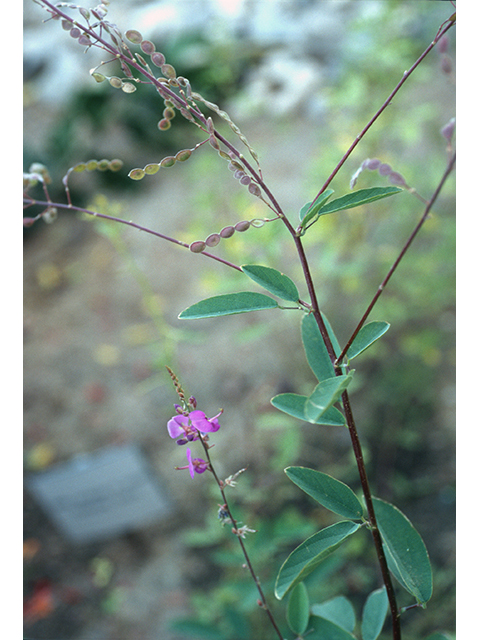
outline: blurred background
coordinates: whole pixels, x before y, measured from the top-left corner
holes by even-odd
[[[212,453],[223,478],[248,466],[230,497],[239,520],[258,531],[246,543],[271,604],[281,615],[285,604],[273,601],[273,583],[280,565],[297,543],[336,520],[287,481],[283,468],[293,464],[316,467],[361,490],[346,430],[303,424],[271,408],[269,398],[284,391],[308,393],[315,383],[301,348],[298,311],[261,312],[189,323],[177,319],[179,312],[206,296],[257,288],[235,270],[128,227],[62,212],[53,226],[39,222],[24,232],[24,441],[25,445],[24,548],[24,636],[38,640],[183,640],[199,638],[231,640],[272,637],[266,618],[256,605],[257,593],[242,569],[235,538],[217,523],[219,497],[206,477],[173,470],[185,460],[165,430],[177,399],[164,365],[170,366],[209,417],[225,409]],[[158,1],[112,0],[107,17],[123,31],[137,28],[204,97],[227,111],[258,153],[265,181],[294,224],[304,203],[312,200],[344,152],[453,11],[449,2],[385,0],[238,0]],[[454,629],[454,330],[455,274],[454,179],[450,176],[429,219],[369,318],[391,322],[389,333],[359,359],[351,398],[374,494],[395,504],[409,517],[426,542],[434,569],[434,595],[426,609],[405,614],[405,635],[414,640],[438,629]],[[186,162],[134,183],[126,173],[200,142],[198,131],[178,115],[167,132],[157,128],[164,106],[153,88],[141,85],[131,96],[94,81],[88,72],[105,58],[93,49],[87,52],[76,42],[34,2],[24,2],[24,171],[34,162],[43,162],[52,174],[51,197],[64,202],[62,178],[70,166],[90,159],[121,158],[125,165],[119,173],[82,172],[69,180],[73,202],[132,221],[188,243],[245,219],[269,217],[269,210],[235,181],[215,151],[204,146]],[[408,193],[322,220],[304,237],[321,304],[341,343],[345,342],[421,215],[423,204]],[[432,51],[359,146],[331,185],[338,196],[348,191],[351,176],[368,156],[390,163],[423,197],[430,198],[447,164],[446,142],[439,130],[455,115],[454,63],[455,31],[451,28],[446,52]],[[380,585],[368,533],[364,531],[326,560],[307,582],[316,602],[346,594],[359,615],[367,594]],[[236,264],[257,263],[281,269],[296,282],[304,299],[307,295],[291,241],[280,222],[272,222],[222,241],[212,252]],[[367,171],[360,176],[357,188],[389,183]],[[412,604],[406,593],[399,591],[400,607]]]

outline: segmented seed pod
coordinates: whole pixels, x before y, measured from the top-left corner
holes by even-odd
[[[73,167],[73,171],[76,172],[83,172],[86,168],[86,163],[84,163],[80,162],[82,163],[78,163]]]
[[[191,243],[189,247],[190,251],[194,252],[195,253],[200,253],[204,251],[206,247],[206,246],[205,242],[201,241],[196,241],[192,243]]]
[[[392,171],[389,175],[389,180],[391,184],[398,186],[406,186],[406,182],[404,178],[400,173]]]
[[[186,149],[178,152],[175,156],[176,161],[183,162],[189,159],[192,154],[192,150],[190,149]]]
[[[85,163],[86,166],[85,167],[87,171],[92,171],[97,169],[98,165],[98,161],[94,160],[90,160]]]
[[[136,30],[131,29],[133,30],[127,30],[125,33],[125,37],[131,42],[135,44],[140,44],[143,40],[142,34]]]
[[[155,51],[155,47],[154,43],[148,40],[143,40],[140,44],[141,49],[145,54],[150,55],[154,53]]]
[[[151,54],[151,63],[158,67],[162,67],[165,63],[165,56],[160,52],[155,52]]]
[[[123,82],[119,77],[113,76],[108,78],[108,81],[111,86],[115,88],[122,88]]]
[[[221,238],[219,234],[215,233],[213,233],[206,238],[205,243],[208,247],[212,247],[216,246],[220,242]]]
[[[128,174],[128,177],[132,179],[133,180],[139,180],[143,179],[145,175],[145,171],[144,170],[139,168],[134,168],[136,169],[132,169]]]
[[[79,38],[78,39],[78,43],[83,46],[88,46],[88,47],[92,45],[92,43],[89,37],[85,34],[81,34]]]
[[[62,23],[62,28],[66,31],[70,31],[74,26],[73,22],[63,19],[61,25]]]
[[[169,120],[174,118],[176,114],[175,110],[171,107],[164,108],[163,115],[165,119]]]
[[[176,77],[176,73],[175,68],[171,65],[167,63],[166,63],[161,66],[161,70],[163,74],[166,78],[168,78],[172,79]]]
[[[162,130],[163,131],[167,130],[171,127],[171,123],[169,119],[164,118],[158,122],[158,129]]]
[[[225,226],[220,232],[220,236],[223,238],[228,238],[232,236],[235,232],[235,227],[233,226]]]
[[[261,191],[258,185],[252,182],[248,185],[248,190],[251,194],[256,196],[259,197],[261,196]]]
[[[235,229],[236,231],[243,232],[247,230],[250,226],[250,221],[244,220],[245,221],[241,221],[235,224]]]
[[[264,226],[265,222],[265,220],[263,219],[252,219],[250,222],[251,226],[255,227],[256,228],[260,228]]]
[[[175,157],[171,156],[167,156],[160,161],[160,166],[164,168],[168,168],[172,167],[175,163],[176,161]]]
[[[106,159],[101,159],[103,160],[98,161],[97,165],[97,169],[100,171],[105,171],[108,169],[110,169],[110,161]]]
[[[77,27],[73,27],[70,31],[69,34],[72,38],[76,39],[79,38],[82,32]]]
[[[107,77],[100,73],[95,71],[96,70],[91,70],[90,73],[97,83],[103,82]]]
[[[119,170],[123,167],[123,161],[119,159],[114,159],[109,162],[109,168],[110,170],[115,172]]]
[[[242,185],[246,186],[250,185],[251,181],[251,177],[246,174],[244,174],[239,180]]]
[[[383,163],[379,166],[378,171],[379,175],[386,176],[388,176],[392,171],[392,169],[390,165],[386,163]]]
[[[160,165],[157,163],[150,163],[152,164],[147,164],[144,168],[145,173],[149,175],[153,175],[157,173],[160,169]]]
[[[136,91],[136,86],[133,84],[128,82],[124,82],[126,83],[123,83],[121,89],[126,93],[132,93]]]

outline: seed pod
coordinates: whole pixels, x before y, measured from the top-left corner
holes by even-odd
[[[242,170],[235,170],[234,174],[233,172],[233,177],[238,180],[239,180],[246,175],[244,171]]]
[[[449,41],[448,34],[446,34],[440,38],[437,43],[437,48],[438,52],[443,54],[447,52],[449,45]]]
[[[128,82],[124,82],[121,88],[125,93],[132,93],[136,91],[136,88],[134,84]]]
[[[160,169],[160,165],[157,163],[153,163],[146,165],[144,168],[145,173],[149,175],[153,175],[157,173]]]
[[[225,226],[220,232],[220,236],[223,238],[228,238],[232,236],[235,232],[235,227],[231,226]]]
[[[378,169],[381,164],[381,160],[375,158],[373,159],[366,159],[362,165],[366,169],[374,171],[374,170]]]
[[[83,46],[91,46],[92,44],[91,40],[90,39],[87,35],[83,34],[82,33],[78,39],[78,43]]]
[[[109,168],[110,170],[115,172],[121,169],[123,165],[123,161],[119,159],[112,159],[109,164]]]
[[[176,161],[175,157],[171,156],[167,156],[160,161],[160,166],[164,168],[168,168],[172,167],[175,163]]]
[[[93,70],[91,70],[90,73],[97,83],[103,82],[106,78],[103,74],[100,73]]]
[[[451,118],[447,124],[441,129],[441,135],[449,142],[451,142],[455,126],[456,119],[455,118]]]
[[[175,156],[176,161],[183,162],[189,159],[192,154],[192,150],[190,149],[186,149],[178,152]]]
[[[168,64],[164,63],[166,64],[161,65],[161,69],[164,76],[171,79],[176,77],[176,73],[175,69],[172,65]]]
[[[389,175],[389,180],[391,184],[398,186],[406,186],[406,182],[404,178],[400,173],[392,171]]]
[[[128,177],[132,179],[133,180],[140,180],[144,178],[145,174],[144,170],[139,168],[134,168],[136,169],[132,169],[128,174]]]
[[[246,186],[250,185],[251,181],[251,177],[246,174],[244,174],[239,180],[242,185]]]
[[[237,223],[236,222],[235,229],[236,231],[243,232],[247,230],[250,226],[250,221],[245,220]]]
[[[78,163],[73,167],[73,171],[78,172],[83,172],[86,168],[86,163]]]
[[[87,171],[92,171],[98,168],[98,162],[95,160],[91,160],[85,163],[86,167],[85,167]]]
[[[259,197],[261,196],[261,191],[258,185],[252,182],[248,185],[248,190],[251,194],[256,196]]]
[[[220,242],[221,238],[219,234],[213,233],[206,238],[205,243],[208,247],[212,247],[216,246]]]
[[[151,54],[151,63],[158,67],[162,67],[165,63],[165,57],[162,53],[158,52],[155,52]]]
[[[212,133],[209,137],[209,143],[216,151],[220,150],[219,144],[217,140],[213,134]]]
[[[190,250],[195,253],[200,253],[204,251],[206,247],[206,246],[205,242],[201,241],[196,241],[192,243],[191,243],[189,247]]]
[[[106,159],[101,159],[103,160],[98,161],[97,165],[97,169],[100,171],[105,171],[110,168],[110,161]]]
[[[260,228],[264,226],[265,222],[265,220],[263,219],[252,219],[250,222],[251,226],[255,227],[256,228]]]
[[[76,27],[75,27],[71,29],[69,33],[71,37],[75,39],[79,38],[82,32]]]
[[[108,81],[111,86],[115,88],[122,88],[123,82],[119,77],[113,76],[109,78]]]
[[[141,33],[136,30],[129,30],[125,32],[125,37],[131,42],[135,44],[140,44],[143,40]]]
[[[386,163],[382,163],[379,167],[378,169],[379,175],[386,176],[388,176],[392,171],[392,169],[390,165]]]
[[[62,23],[62,27],[65,31],[69,31],[74,27],[73,22],[63,19],[61,25]]]
[[[83,7],[78,7],[79,12],[86,21],[89,21],[90,17],[90,11],[87,9]]]
[[[168,120],[172,119],[174,118],[176,114],[174,109],[171,107],[167,107],[163,112],[163,116]]]
[[[158,122],[158,125],[157,125],[160,130],[164,131],[170,128],[171,127],[171,123],[169,119],[164,118]]]
[[[140,45],[141,50],[146,54],[149,55],[153,54],[155,51],[155,46],[152,41],[147,40],[143,40]]]

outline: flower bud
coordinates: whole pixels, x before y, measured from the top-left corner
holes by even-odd
[[[208,247],[212,247],[216,246],[220,242],[221,238],[219,234],[213,233],[206,238],[205,243]]]
[[[237,223],[236,222],[235,229],[236,231],[243,232],[247,230],[250,226],[250,221],[244,220],[246,221],[241,221]]]
[[[53,223],[56,219],[58,215],[58,212],[56,207],[49,207],[43,212],[42,213],[42,217],[44,221],[48,224],[49,224]]]
[[[206,246],[205,242],[201,241],[196,241],[192,243],[191,243],[189,247],[190,250],[195,253],[200,253],[204,251],[206,247]]]
[[[36,219],[37,218],[28,217],[24,217],[23,220],[23,226],[26,228],[31,226],[35,223]]]

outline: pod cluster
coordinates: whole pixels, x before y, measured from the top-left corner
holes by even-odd
[[[243,220],[231,226],[226,226],[218,233],[211,234],[203,241],[194,241],[189,246],[190,250],[195,253],[202,253],[206,248],[213,247],[219,244],[220,240],[223,238],[229,238],[236,232],[243,232],[247,230],[252,226],[258,228],[262,227],[266,221],[265,219],[254,219],[250,220]]]

